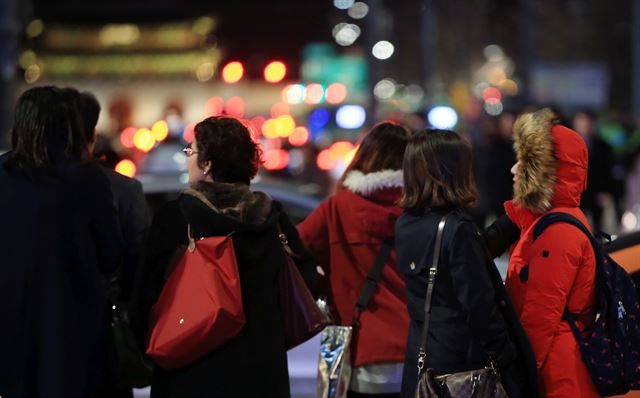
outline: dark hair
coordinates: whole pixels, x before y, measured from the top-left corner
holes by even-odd
[[[470,144],[457,133],[452,131],[426,129],[419,132],[411,138],[404,154],[403,167],[404,185],[402,197],[399,204],[402,208],[419,211],[423,211],[432,207],[468,207],[474,204],[478,196],[473,174],[472,164],[473,160]]]
[[[62,89],[66,94],[71,96],[80,116],[82,123],[82,127],[86,143],[90,143],[94,141],[95,135],[95,130],[101,109],[99,102],[91,92],[80,92],[76,89],[72,87],[66,87]]]
[[[197,160],[200,167],[204,169],[204,162],[211,161],[210,174],[215,181],[230,183],[240,182],[248,185],[257,173],[262,161],[262,152],[258,144],[254,142],[247,128],[237,119],[226,117],[209,117],[198,123],[195,127],[195,135],[198,147]]]
[[[365,174],[383,170],[400,170],[402,166],[404,152],[410,137],[410,131],[405,127],[394,122],[386,121],[377,124],[362,138],[357,151],[352,161],[346,169],[338,183],[338,188],[343,188],[343,184],[346,177],[349,172],[355,170],[359,171]]]
[[[61,157],[66,159],[73,158],[83,160],[87,154],[87,149],[78,113],[72,95],[58,88],[50,86],[32,88],[24,92],[18,100],[15,108],[13,124],[11,129],[12,151],[6,165],[11,168],[26,169],[47,167]]]

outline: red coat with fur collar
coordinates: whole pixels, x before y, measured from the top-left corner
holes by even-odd
[[[347,177],[344,188],[321,204],[304,222],[298,225],[299,234],[306,247],[315,254],[329,278],[333,306],[336,310],[341,325],[350,325],[361,288],[384,239],[393,235],[396,220],[403,210],[394,205],[401,195],[401,171],[384,171],[365,175],[353,170]],[[383,362],[403,362],[409,321],[406,309],[406,297],[404,279],[396,270],[395,263],[396,255],[394,249],[386,263],[378,287],[367,308],[361,317],[361,327],[359,331],[354,366]]]
[[[552,225],[534,242],[532,238],[533,227],[540,216],[548,212],[564,212],[575,216],[588,226],[587,220],[579,207],[581,193],[585,190],[588,158],[586,145],[577,133],[565,127],[551,123],[536,112],[533,117],[516,123],[514,127],[516,151],[520,165],[516,179],[514,200],[506,203],[507,215],[522,229],[521,238],[512,251],[506,281],[506,286],[532,345],[540,375],[541,389],[545,397],[599,397],[584,364],[575,339],[567,323],[561,320],[565,306],[577,316],[579,326],[582,330],[593,322],[595,302],[594,290],[595,276],[595,257],[589,241],[576,227],[562,223]]]

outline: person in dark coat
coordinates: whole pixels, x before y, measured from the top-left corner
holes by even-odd
[[[167,267],[179,246],[187,244],[187,225],[190,224],[194,237],[224,236],[234,232],[234,246],[239,270],[246,323],[239,333],[214,351],[184,368],[170,370],[155,366],[151,390],[152,398],[179,397],[290,397],[286,349],[283,325],[278,300],[278,274],[283,264],[282,246],[278,238],[278,225],[280,225],[294,251],[302,251],[302,244],[294,227],[278,202],[273,201],[267,194],[250,190],[250,181],[255,175],[261,162],[259,146],[253,142],[247,129],[238,120],[224,117],[211,117],[196,125],[194,144],[186,149],[190,186],[177,201],[169,202],[154,217],[136,281],[131,311],[132,323],[140,343],[145,344],[149,334],[148,323],[150,310],[164,286]]]
[[[513,311],[497,270],[491,261],[483,240],[485,236],[499,240],[490,246],[495,250],[504,250],[508,245],[501,236],[513,234],[513,227],[502,218],[483,237],[466,211],[477,197],[472,171],[471,147],[455,131],[425,130],[414,135],[406,149],[403,166],[405,186],[400,204],[405,210],[396,223],[397,268],[406,276],[408,308],[410,319],[402,389],[402,397],[413,397],[418,383],[418,351],[422,343],[426,349],[425,369],[432,368],[436,374],[448,374],[486,367],[494,362],[502,376],[502,382],[510,397],[537,396],[536,372],[531,349]],[[424,309],[429,270],[435,249],[435,240],[439,222],[448,213],[434,289],[429,330],[426,343],[420,341],[425,316]]]
[[[12,130],[12,150],[0,157],[0,251],[3,257],[0,263],[0,317],[2,321],[0,332],[0,395],[4,398],[33,397],[88,397],[95,391],[102,368],[104,327],[104,310],[106,303],[105,275],[115,271],[121,256],[121,244],[118,225],[108,180],[97,166],[85,163],[87,148],[73,100],[60,89],[52,87],[35,87],[23,93],[17,102]]]
[[[111,277],[107,287],[109,300],[106,310],[110,313],[114,304],[120,307],[120,311],[126,311],[130,299],[133,281],[140,258],[143,243],[149,224],[149,219],[146,202],[141,183],[135,179],[120,174],[112,169],[102,166],[100,168],[108,179],[113,197],[113,204],[118,215],[124,247],[123,259],[116,273]],[[104,371],[99,391],[93,398],[107,397],[112,398],[124,398],[133,397],[131,386],[126,386],[123,380],[124,375],[117,357],[117,351],[110,332],[106,337],[106,354]],[[89,92],[79,92],[72,88],[64,88],[67,92],[73,96],[82,120],[82,126],[89,153],[92,154],[96,141],[96,128],[101,108],[95,96]]]

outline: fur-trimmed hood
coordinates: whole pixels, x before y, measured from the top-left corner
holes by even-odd
[[[586,187],[586,182],[588,162],[588,150],[584,141],[578,133],[558,124],[558,117],[550,110],[546,108],[533,113],[526,113],[518,117],[514,125],[514,148],[520,165],[517,171],[514,189],[514,204],[527,209],[535,214],[542,214],[556,207],[578,207],[580,203],[580,198]]]
[[[193,196],[199,199],[215,212],[245,224],[259,225],[266,222],[271,212],[273,202],[270,196],[265,193],[257,191],[251,191],[248,185],[240,183],[233,184],[217,182],[199,182],[192,185],[182,193]]]
[[[359,195],[366,196],[370,195],[375,192],[380,190],[387,189],[402,188],[403,184],[403,177],[402,170],[389,170],[391,169],[365,174],[360,171],[354,170],[349,172],[343,182],[343,186],[353,192]]]

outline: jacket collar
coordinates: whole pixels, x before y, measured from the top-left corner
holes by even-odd
[[[383,170],[376,172],[365,174],[360,171],[352,170],[347,175],[342,185],[357,195],[368,196],[377,191],[396,188],[402,188],[403,184],[403,179],[402,170]]]

